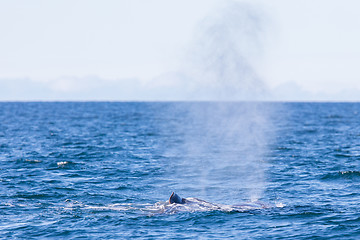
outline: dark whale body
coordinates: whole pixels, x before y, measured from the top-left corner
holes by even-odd
[[[183,204],[187,201],[186,200],[185,198],[182,198],[175,193],[173,191],[169,199],[169,201],[170,204],[174,203]]]

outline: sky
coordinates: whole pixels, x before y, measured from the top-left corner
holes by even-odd
[[[300,1],[286,0],[239,0],[225,1],[217,0],[177,1],[155,0],[150,1],[86,0],[57,0],[49,1],[31,0],[0,0],[0,101],[64,101],[68,100],[153,101],[184,100],[259,100],[282,101],[360,101],[360,14],[360,2],[355,0],[304,0]]]

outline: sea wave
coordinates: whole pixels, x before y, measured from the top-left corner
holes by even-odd
[[[330,180],[347,179],[359,179],[360,177],[360,171],[348,170],[350,171],[340,171],[332,173],[325,174],[320,178],[323,180]]]

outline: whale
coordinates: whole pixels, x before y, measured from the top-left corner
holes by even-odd
[[[179,196],[179,195],[174,192],[173,191],[169,198],[168,203],[171,204],[187,204],[202,203],[213,204],[204,200],[196,198],[183,198]],[[214,203],[213,205],[215,205]]]
[[[186,203],[186,199],[184,198],[182,198],[174,192],[173,191],[169,199],[169,203],[171,204],[175,203],[179,204],[183,204]]]
[[[267,204],[260,201],[255,201],[245,202],[238,204],[232,205],[213,203],[208,202],[204,200],[196,198],[183,198],[174,192],[172,192],[168,200],[167,205],[168,203],[167,211],[171,213],[175,212],[188,211],[192,212],[195,211],[207,211],[211,210],[230,211],[238,211],[240,212],[247,211],[277,207],[277,206],[271,204]]]

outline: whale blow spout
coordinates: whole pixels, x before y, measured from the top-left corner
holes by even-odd
[[[172,191],[171,197],[170,195],[169,202],[170,204],[174,203],[183,204],[187,201],[186,200],[185,198],[182,198],[173,192]]]

